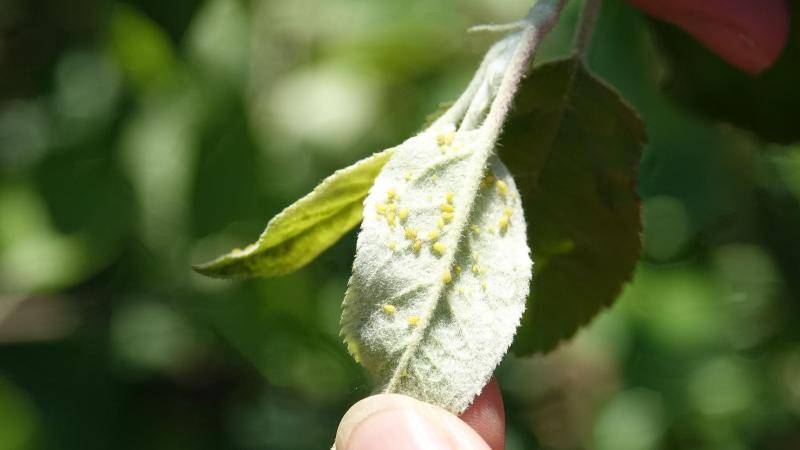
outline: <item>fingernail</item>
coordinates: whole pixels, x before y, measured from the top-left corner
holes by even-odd
[[[447,432],[438,427],[436,423],[416,410],[409,408],[399,408],[381,411],[370,415],[354,428],[347,445],[347,450],[373,450],[377,449],[388,450],[448,450],[453,448],[449,439]]]

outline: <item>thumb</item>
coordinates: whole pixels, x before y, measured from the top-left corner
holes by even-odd
[[[335,446],[336,450],[446,450],[489,450],[489,446],[473,429],[459,418],[443,409],[403,395],[395,394],[380,394],[359,401],[345,414],[338,428]]]

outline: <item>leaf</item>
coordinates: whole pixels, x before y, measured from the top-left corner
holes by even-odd
[[[799,96],[797,86],[800,76],[800,27],[796,26],[800,18],[800,7],[793,7],[792,24],[787,44],[779,58],[773,66],[758,76],[749,75],[729,65],[684,32],[671,25],[655,21],[650,21],[654,41],[666,65],[664,85],[666,91],[673,99],[711,119],[725,121],[754,132],[762,139],[773,142],[786,143],[800,140],[800,129],[797,118]]]
[[[644,140],[643,126],[633,110],[609,87],[592,76],[577,57],[539,66],[530,74],[518,96],[514,114],[505,130],[501,157],[507,162],[519,185],[528,220],[530,243],[536,268],[527,310],[513,348],[519,354],[549,351],[613,302],[624,282],[630,278],[641,248],[640,206],[634,191],[636,169]]]
[[[392,148],[366,158],[344,169],[339,170],[327,178],[310,193],[285,209],[271,220],[258,240],[244,249],[236,249],[208,263],[193,268],[201,274],[214,277],[241,277],[285,275],[306,265],[361,221],[364,200],[375,178],[392,155]]]
[[[437,119],[438,119],[448,111],[452,107],[455,102],[453,101],[448,101],[446,102],[440,102],[437,107],[436,110],[426,116],[423,125],[419,131],[423,131],[431,127]]]
[[[486,383],[510,344],[525,306],[531,275],[531,263],[525,233],[526,227],[519,197],[509,172],[496,156],[490,157],[488,170],[494,180],[484,176],[487,172],[488,144],[479,131],[453,132],[428,130],[400,145],[377,179],[367,199],[352,275],[343,304],[342,333],[350,351],[375,379],[379,392],[400,392],[443,407],[455,413],[463,411]]]

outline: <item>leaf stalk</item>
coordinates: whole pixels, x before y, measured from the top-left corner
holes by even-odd
[[[583,7],[581,11],[580,17],[574,40],[574,52],[582,61],[586,62],[586,60],[597,20],[602,4],[602,0],[584,0]]]

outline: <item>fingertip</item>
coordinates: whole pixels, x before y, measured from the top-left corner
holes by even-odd
[[[763,72],[776,61],[786,43],[789,33],[789,7],[785,0],[762,0],[757,2],[750,0],[627,0],[633,5],[656,17],[680,26],[708,48],[716,53],[728,62],[744,71],[754,75]]]
[[[460,415],[461,419],[476,431],[493,450],[502,450],[505,446],[505,421],[504,406],[500,389],[497,380],[493,377],[466,411]]]
[[[488,446],[475,431],[457,417],[442,409],[403,395],[393,394],[380,394],[365,399],[355,404],[344,416],[337,432],[335,448],[339,450],[364,450],[371,449],[394,450],[440,450],[489,450]]]

